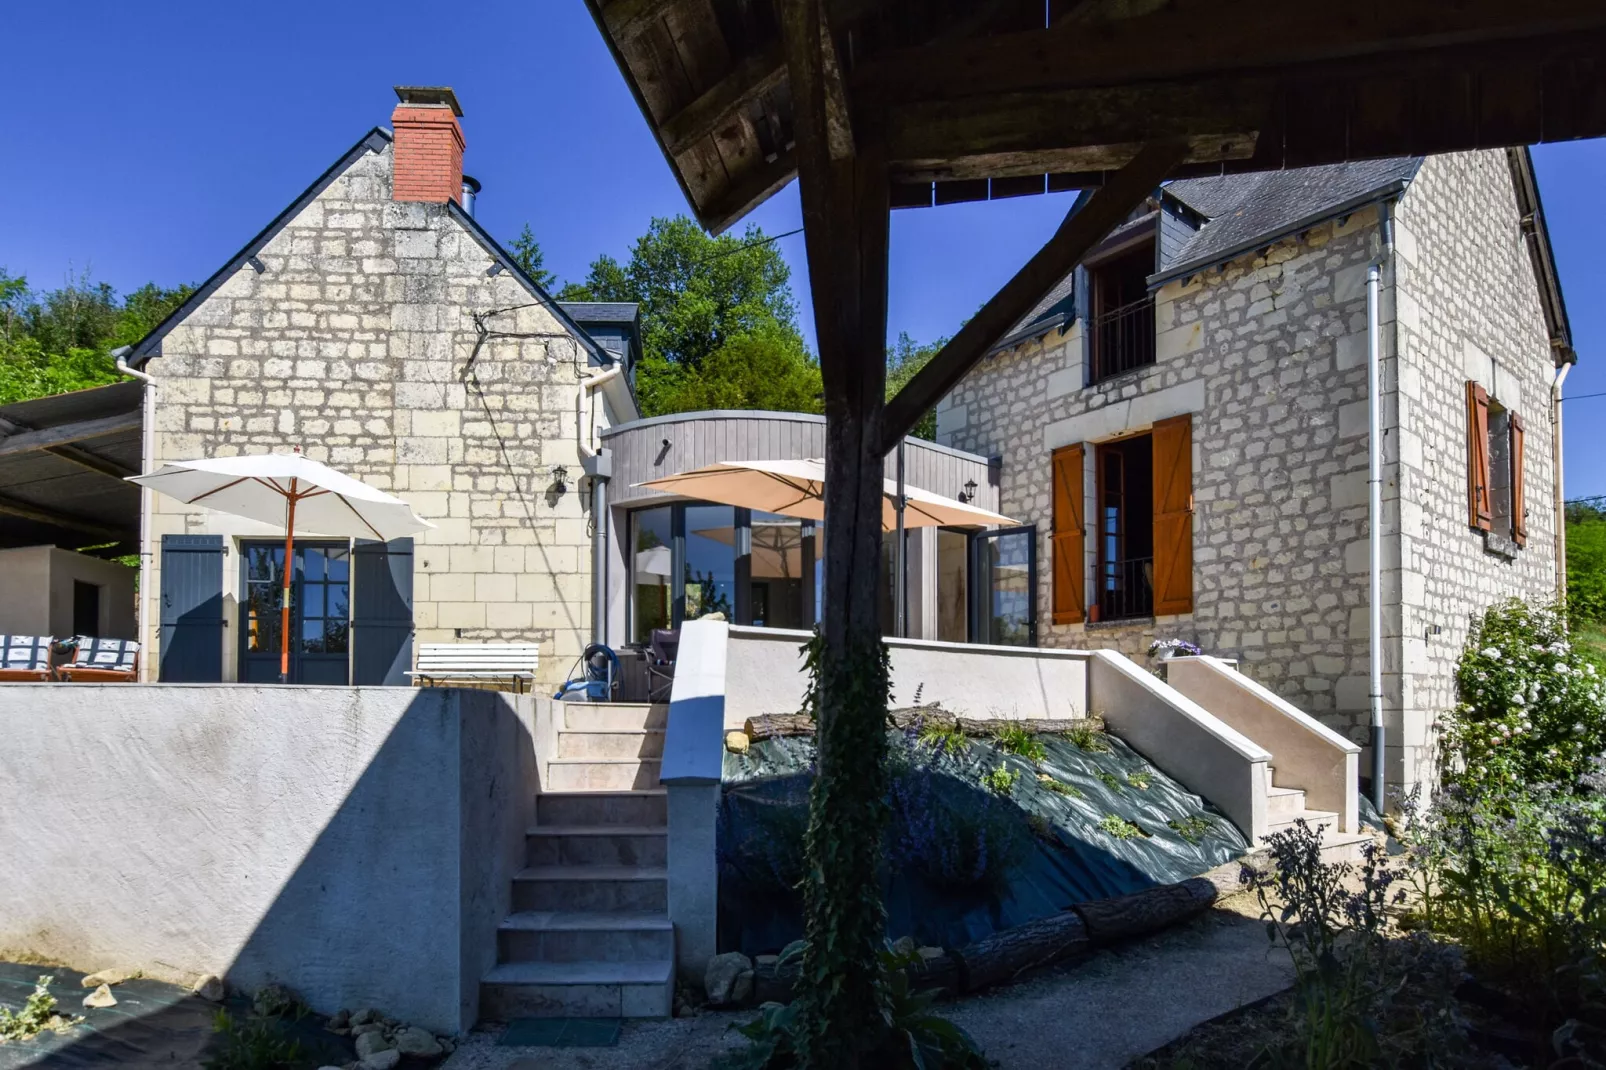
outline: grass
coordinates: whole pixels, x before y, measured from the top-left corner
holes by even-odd
[[[1099,770],[1095,774],[1103,784],[1112,791],[1117,792],[1121,790],[1122,784],[1121,780],[1113,773],[1106,770]]]
[[[919,742],[937,752],[944,752],[955,755],[963,754],[969,746],[968,739],[956,721],[945,724],[936,721],[923,725],[918,736]]]
[[[1084,793],[1074,786],[1063,782],[1046,773],[1038,773],[1037,778],[1040,787],[1051,792],[1074,798],[1084,798]]]
[[[1072,726],[1064,735],[1081,750],[1091,753],[1107,753],[1112,749],[1102,726],[1102,721],[1097,718],[1090,718]]]
[[[276,1017],[252,1017],[240,1023],[226,1010],[220,1009],[214,1014],[213,1029],[219,1040],[219,1047],[214,1055],[202,1063],[206,1070],[276,1070],[301,1064],[305,1058],[300,1042],[284,1035]]]
[[[983,787],[1001,796],[1010,796],[1021,774],[1005,766],[1001,765],[981,776],[980,781]]]
[[[1117,815],[1107,814],[1098,824],[1099,829],[1117,840],[1128,840],[1146,837],[1150,835],[1138,825]]]
[[[997,729],[994,736],[994,742],[997,747],[1005,752],[1014,754],[1035,764],[1046,759],[1047,753],[1044,744],[1032,733],[1019,723],[1005,721]]]
[[[1140,770],[1128,774],[1126,778],[1127,784],[1139,790],[1147,790],[1153,781],[1150,772]]]

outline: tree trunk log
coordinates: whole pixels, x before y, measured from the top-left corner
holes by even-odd
[[[1007,983],[1032,970],[1084,955],[1092,949],[1106,947],[1129,938],[1146,935],[1194,917],[1210,907],[1216,898],[1216,886],[1202,877],[1149,889],[1126,896],[1080,904],[1056,914],[990,935],[959,950],[948,950],[943,956],[927,960],[909,971],[912,990],[937,990],[948,996],[967,994],[997,984]],[[771,962],[756,966],[753,1002],[788,1002],[793,996],[799,972],[795,958],[784,971]]]
[[[893,710],[889,714],[889,724],[899,729],[908,729],[917,725],[949,729],[956,725],[968,737],[991,738],[1005,723],[1017,725],[1034,734],[1057,734],[1084,727],[1097,731],[1103,731],[1103,721],[1097,718],[1075,719],[1017,719],[1008,721],[960,717],[934,706]],[[756,715],[745,720],[744,730],[752,741],[788,736],[814,735],[816,725],[813,719],[805,713]]]
[[[1217,892],[1215,884],[1202,876],[1175,884],[1160,886],[1126,896],[1081,904],[1072,908],[1086,924],[1088,938],[1094,947],[1102,947],[1155,930],[1201,913],[1215,902]]]

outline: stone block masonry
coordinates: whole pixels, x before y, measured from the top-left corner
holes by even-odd
[[[1182,637],[1238,662],[1253,679],[1362,744],[1368,743],[1366,269],[1380,247],[1376,209],[1365,209],[1344,220],[1330,221],[1191,280],[1167,283],[1156,293],[1157,363],[1085,388],[1080,324],[986,359],[941,403],[937,419],[944,444],[1003,459],[999,511],[1038,526],[1038,640],[1045,646],[1116,649],[1142,657],[1153,638]],[[1532,270],[1518,237],[1516,204],[1504,152],[1487,152],[1428,159],[1398,206],[1397,269],[1385,274],[1383,304],[1384,662],[1391,784],[1414,784],[1431,776],[1435,721],[1454,702],[1453,668],[1470,615],[1501,596],[1549,597],[1555,574],[1548,398],[1550,358]],[[1185,616],[1098,624],[1052,625],[1051,452],[1062,445],[1108,440],[1186,411],[1193,418],[1193,612]],[[1465,344],[1491,355],[1520,391],[1527,415],[1528,544],[1514,561],[1490,555],[1466,522]],[[1088,517],[1095,512],[1091,449],[1084,482]],[[1096,546],[1088,537],[1087,591],[1093,592]]]
[[[244,266],[163,340],[162,355],[149,366],[159,382],[154,463],[202,455],[221,456],[301,448],[306,454],[406,499],[437,527],[416,537],[414,607],[416,641],[539,641],[542,684],[562,679],[590,632],[589,504],[575,486],[580,463],[577,393],[588,353],[567,328],[508,272],[487,275],[494,259],[442,203],[409,203],[392,200],[392,150],[364,155],[300,212],[259,254],[263,272]],[[274,537],[271,529],[156,497],[151,587],[159,590],[160,536],[166,532]],[[231,545],[226,574],[226,679],[238,639],[238,564]],[[587,417],[606,427],[613,418],[599,395]],[[553,469],[561,464],[570,472],[566,493],[556,493]],[[149,667],[158,663],[156,630],[148,627]]]

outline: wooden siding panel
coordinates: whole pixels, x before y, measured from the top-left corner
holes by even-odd
[[[1191,414],[1184,414],[1154,423],[1152,435],[1153,459],[1154,613],[1158,616],[1192,612],[1192,535],[1193,519]]]

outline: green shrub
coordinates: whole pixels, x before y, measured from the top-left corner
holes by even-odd
[[[1128,774],[1126,778],[1126,783],[1130,786],[1139,790],[1146,790],[1151,786],[1152,780],[1151,774],[1147,771],[1143,770],[1138,770]]]
[[[1014,788],[1021,775],[1003,764],[980,776],[980,781],[983,787],[998,795],[1007,797],[1012,794]]]
[[[1512,599],[1491,607],[1472,627],[1455,673],[1461,702],[1447,720],[1444,739],[1445,778],[1474,791],[1519,792],[1524,786],[1550,783],[1570,787],[1586,772],[1590,759],[1606,750],[1606,684],[1596,667],[1570,644],[1564,614],[1555,606],[1531,607]]]
[[[1117,815],[1108,814],[1099,823],[1099,829],[1117,840],[1127,840],[1148,837],[1148,833],[1138,825]]]
[[[1064,734],[1072,743],[1082,750],[1091,753],[1107,753],[1112,749],[1103,729],[1102,720],[1095,718],[1090,718],[1072,725]]]
[[[1174,831],[1186,842],[1193,845],[1199,844],[1210,829],[1210,823],[1198,815],[1190,815],[1185,818],[1168,820],[1167,825]]]
[[[1034,764],[1044,761],[1047,756],[1046,748],[1042,742],[1022,725],[1016,722],[1002,721],[994,734],[994,742],[997,747],[1005,752],[1014,754]]]
[[[1095,775],[1104,785],[1112,791],[1119,793],[1122,787],[1122,783],[1119,777],[1112,772],[1105,770],[1098,770]]]
[[[38,978],[35,987],[20,1012],[13,1012],[8,1008],[0,1006],[0,1042],[28,1040],[45,1030],[62,1033],[83,1022],[83,1017],[63,1016],[55,1012],[57,1001],[48,991],[54,977],[46,975]]]
[[[945,722],[933,721],[922,725],[918,733],[919,743],[937,753],[947,753],[957,756],[965,753],[969,745],[969,740],[956,721]]]
[[[201,1064],[208,1070],[285,1070],[300,1066],[305,1057],[300,1042],[284,1035],[276,1017],[252,1017],[240,1023],[226,1010],[220,1009],[214,1015],[213,1028],[220,1046],[213,1055]]]
[[[1073,785],[1065,783],[1046,773],[1037,773],[1037,780],[1040,787],[1051,792],[1074,798],[1083,798],[1085,794]]]

